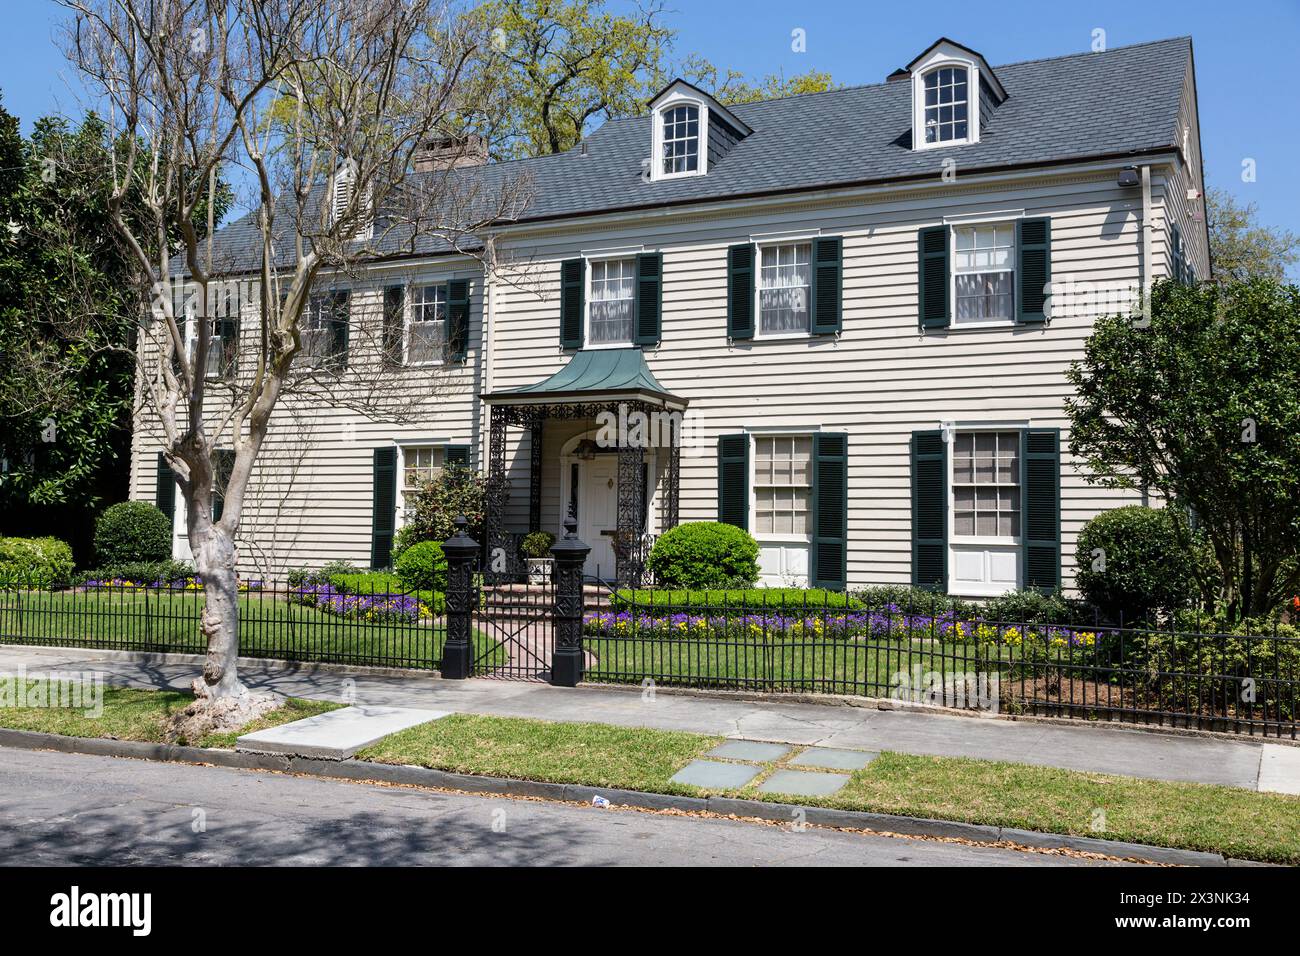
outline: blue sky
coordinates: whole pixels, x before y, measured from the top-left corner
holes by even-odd
[[[1262,221],[1300,232],[1300,109],[1295,98],[1296,43],[1300,36],[1300,0],[1255,0],[1234,4],[1196,0],[1099,0],[1082,3],[1006,0],[996,3],[972,3],[968,0],[927,0],[923,3],[834,0],[800,4],[770,0],[668,0],[667,21],[679,31],[678,52],[698,52],[717,64],[755,75],[781,71],[789,75],[813,69],[829,71],[838,83],[853,84],[879,82],[942,34],[981,51],[992,65],[1090,50],[1095,29],[1103,29],[1109,48],[1181,34],[1193,37],[1207,182],[1258,204]],[[55,43],[56,27],[65,11],[51,0],[6,0],[0,39],[0,83],[5,107],[22,118],[26,130],[35,116],[55,112],[77,115],[82,111],[75,82]],[[805,30],[807,52],[792,52],[791,32]],[[1256,182],[1242,182],[1242,161],[1255,159]]]

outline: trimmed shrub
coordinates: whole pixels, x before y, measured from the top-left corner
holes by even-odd
[[[535,531],[526,535],[521,541],[521,549],[526,557],[539,559],[550,557],[550,548],[555,544],[556,536],[548,531]]]
[[[1167,510],[1134,505],[1103,512],[1086,523],[1079,535],[1076,556],[1076,584],[1083,595],[1110,621],[1128,623],[1153,619],[1158,614],[1169,615],[1192,604],[1198,591],[1195,575],[1198,552],[1190,552],[1178,543],[1172,517]]]
[[[987,621],[1057,625],[1093,623],[1093,614],[1080,602],[1070,600],[1058,591],[1046,593],[1033,589],[1024,589],[987,599],[984,603],[980,616]]]
[[[907,613],[940,614],[952,613],[964,617],[978,616],[979,607],[971,602],[929,589],[905,585],[873,585],[854,590],[852,595],[868,610],[884,610],[892,607]]]
[[[128,562],[156,562],[170,559],[172,555],[172,523],[163,512],[151,503],[140,501],[127,501],[110,506],[97,518],[94,536],[94,547],[97,559],[102,566]]]
[[[774,588],[752,588],[723,590],[625,590],[617,592],[611,597],[611,607],[618,612],[635,607],[638,613],[650,615],[684,612],[731,616],[752,612],[766,612],[786,614],[816,613],[823,610],[838,611],[862,609],[861,603],[843,592],[822,589]]]
[[[414,591],[406,587],[397,575],[391,572],[374,571],[370,572],[340,573],[329,576],[329,583],[338,593],[354,595],[360,597],[401,595],[410,594],[436,615],[441,616],[445,611],[445,595],[442,591],[424,590]]]
[[[753,537],[743,530],[732,525],[718,522],[691,522],[674,527],[659,537],[654,544],[648,563],[649,568],[666,588],[705,590],[750,588],[758,579],[758,546]]]
[[[64,587],[70,583],[74,565],[71,548],[68,544],[54,537],[27,538],[9,537],[0,537],[0,583],[24,587],[41,588]]]
[[[408,590],[430,590],[440,592],[445,591],[447,585],[448,565],[440,543],[433,541],[423,541],[412,545],[403,551],[395,564],[395,571],[403,586]]]
[[[195,569],[190,563],[168,559],[163,561],[149,561],[123,562],[105,565],[81,576],[85,582],[102,582],[118,580],[152,585],[156,583],[166,585],[192,581],[197,573]]]
[[[318,569],[312,569],[304,567],[289,569],[286,574],[286,581],[289,586],[296,588],[329,584],[334,576],[341,575],[359,575],[365,573],[362,569],[345,560],[340,560],[327,563]]]

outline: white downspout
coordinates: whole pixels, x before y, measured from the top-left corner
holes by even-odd
[[[1149,165],[1141,165],[1142,217],[1140,279],[1141,300],[1144,319],[1150,320],[1151,299],[1153,240],[1151,174]],[[1147,486],[1143,483],[1141,490],[1141,504],[1149,507],[1149,495]]]
[[[495,237],[490,235],[485,240],[484,286],[482,300],[481,320],[483,331],[482,340],[483,392],[488,395],[494,390],[494,353],[495,331],[491,316],[492,311],[491,302],[494,294],[495,262]],[[478,412],[480,416],[480,464],[485,472],[489,454],[489,435],[490,417],[484,404],[479,402]]]

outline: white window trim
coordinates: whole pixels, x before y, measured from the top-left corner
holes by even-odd
[[[806,437],[813,441],[821,426],[756,426],[744,429],[748,439],[748,523],[751,536],[759,543],[812,545],[814,537],[813,530],[813,511],[809,510],[809,533],[805,535],[773,533],[759,533],[757,529],[756,438],[785,437]],[[810,457],[810,467],[814,465],[815,450]],[[810,506],[812,489],[810,474]]]
[[[1024,454],[1023,443],[1023,430],[1031,427],[1028,421],[975,422],[946,419],[941,423],[946,445],[946,524],[948,556],[951,561],[951,550],[955,547],[1016,549],[1016,589],[1024,587],[1024,564],[1022,556],[1024,538],[1023,515],[1024,478],[1023,469]],[[959,538],[955,535],[955,505],[953,437],[959,432],[992,432],[997,431],[1017,431],[1022,433],[1019,451],[1022,524],[1020,536],[1013,537],[991,536],[963,536]],[[956,596],[977,597],[995,597],[1007,592],[991,588],[983,590],[967,590],[952,593]]]
[[[650,169],[650,181],[680,179],[706,175],[708,168],[708,152],[709,108],[703,100],[678,91],[665,98],[654,110],[652,128],[652,151]],[[670,173],[663,172],[663,116],[666,111],[682,105],[689,105],[697,107],[699,111],[699,159],[696,170]]]
[[[1004,329],[1018,325],[1019,291],[1018,273],[1019,257],[1019,230],[1016,218],[991,217],[949,222],[945,221],[949,231],[948,241],[949,251],[949,301],[951,305],[951,318],[947,331],[958,330]],[[961,228],[983,225],[999,225],[1005,223],[1012,227],[1011,313],[1008,319],[991,319],[974,322],[957,322],[957,293],[956,289],[958,273],[955,266],[956,246],[956,231]]]
[[[443,464],[445,468],[445,446],[455,443],[445,438],[436,437],[434,438],[403,438],[393,442],[397,452],[396,489],[396,511],[394,529],[399,529],[405,525],[405,513],[407,509],[405,498],[405,477],[407,450],[412,449],[430,447],[443,448],[444,460]]]
[[[776,236],[772,234],[762,238],[750,236],[755,247],[754,276],[754,297],[753,304],[754,324],[753,339],[762,341],[805,340],[815,337],[811,331],[812,319],[812,304],[811,300],[814,240],[820,236],[820,229],[817,233]],[[762,249],[769,247],[796,244],[806,244],[810,245],[809,260],[809,279],[807,308],[808,314],[807,328],[803,331],[768,333],[762,332],[762,288],[761,284],[762,268]]]
[[[976,60],[945,53],[937,49],[931,58],[918,65],[912,70],[913,136],[913,150],[926,150],[953,147],[978,143],[980,138],[980,70]],[[929,143],[925,142],[925,108],[924,77],[938,68],[953,67],[966,69],[968,77],[968,121],[966,138]]]
[[[583,299],[583,350],[623,349],[635,347],[636,329],[636,298],[637,294],[636,259],[646,250],[642,247],[607,250],[585,254]],[[633,261],[633,325],[632,334],[627,342],[592,343],[590,327],[590,309],[592,301],[592,263],[628,259]]]
[[[437,367],[445,364],[445,358],[424,360],[416,363],[409,360],[409,347],[411,327],[414,321],[413,300],[414,290],[419,287],[436,286],[446,286],[451,279],[444,278],[430,281],[412,281],[406,288],[403,297],[402,354],[402,366],[410,368]],[[450,300],[449,296],[445,307],[447,311],[443,321],[450,322]],[[446,334],[444,334],[444,346],[446,342]]]

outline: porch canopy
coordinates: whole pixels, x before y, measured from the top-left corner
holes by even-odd
[[[640,348],[578,349],[563,368],[539,382],[518,388],[482,394],[479,398],[490,407],[488,481],[485,524],[489,553],[485,575],[496,582],[511,579],[521,572],[512,535],[504,527],[510,491],[509,470],[506,459],[509,428],[515,427],[529,430],[529,532],[541,529],[542,452],[545,421],[595,419],[607,413],[620,423],[617,444],[609,449],[618,453],[617,526],[614,542],[616,577],[619,587],[641,584],[649,545],[645,525],[646,477],[643,465],[650,435],[663,429],[627,428],[640,412],[648,422],[671,422],[667,452],[662,529],[674,528],[678,518],[682,414],[689,401],[666,390],[650,371]]]

